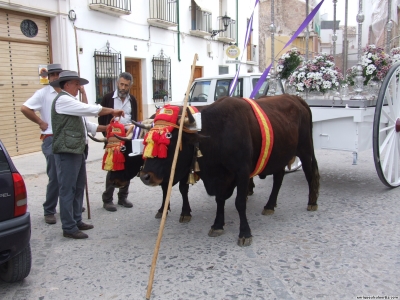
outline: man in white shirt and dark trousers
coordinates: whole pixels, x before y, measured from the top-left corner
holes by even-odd
[[[46,199],[43,205],[45,222],[49,224],[55,224],[56,220],[55,216],[59,193],[58,188],[58,183],[55,163],[52,148],[53,133],[51,123],[51,106],[54,99],[57,95],[59,91],[49,85],[39,90],[21,106],[21,112],[31,121],[39,125],[41,131],[42,151],[46,159],[46,171],[49,179],[46,194]],[[48,76],[49,82],[57,80],[62,69],[60,64],[49,64],[47,67],[47,71],[40,74],[42,76]],[[40,117],[34,112],[39,110],[40,114]]]
[[[56,224],[56,220],[55,216],[57,203],[58,203],[59,191],[56,169],[52,148],[53,134],[51,122],[51,106],[54,99],[61,90],[58,88],[54,88],[49,84],[38,91],[21,106],[21,112],[31,121],[39,125],[41,132],[40,138],[42,141],[42,151],[46,159],[46,171],[49,179],[46,192],[46,199],[43,204],[44,212],[44,219],[47,224]],[[47,72],[42,72],[40,76],[47,76],[50,83],[58,79],[62,68],[60,64],[49,64],[47,67]],[[83,85],[80,90],[82,98],[82,102],[87,103],[87,97]],[[34,112],[39,111],[40,113],[40,117]]]
[[[61,91],[54,100],[51,109],[51,117],[54,135],[52,147],[55,160],[59,185],[59,194],[60,214],[63,232],[63,236],[68,238],[79,239],[88,238],[88,235],[81,231],[93,229],[93,225],[82,222],[82,208],[86,176],[85,147],[87,143],[87,133],[89,132],[93,135],[98,131],[106,131],[106,127],[89,122],[84,119],[84,116],[98,116],[110,114],[116,117],[124,116],[124,112],[120,110],[82,103],[76,97],[82,85],[88,84],[87,80],[78,76],[77,72],[71,71],[65,71],[60,73],[59,79],[50,83],[54,87],[60,87]]]

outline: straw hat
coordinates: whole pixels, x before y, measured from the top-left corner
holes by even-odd
[[[59,73],[63,71],[61,65],[62,64],[51,64],[47,65],[47,71],[46,69],[42,69],[40,75],[41,76],[48,76],[50,74],[55,73]]]
[[[73,71],[64,71],[59,74],[59,79],[56,80],[50,83],[51,86],[56,87],[60,87],[60,83],[62,82],[74,80],[79,80],[80,85],[85,85],[89,83],[89,81],[83,78],[80,78],[77,72]]]

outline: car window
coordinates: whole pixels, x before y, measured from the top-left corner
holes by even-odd
[[[262,83],[262,84],[260,88],[254,98],[255,99],[257,99],[268,94],[269,87],[268,78]],[[283,94],[283,88],[282,84],[280,80],[277,80],[276,83],[276,90],[275,95],[279,95]],[[254,89],[259,79],[259,77],[257,78],[252,78],[252,87],[254,91]]]
[[[233,90],[232,97],[243,97],[243,79],[241,78],[239,78],[237,82],[237,84],[234,91]]]
[[[10,172],[10,168],[7,160],[4,153],[2,148],[0,146],[0,173],[5,172]]]
[[[216,86],[215,94],[214,97],[214,101],[224,96],[228,96],[229,91],[229,87],[231,80],[229,79],[226,79],[222,80],[218,80]]]
[[[209,94],[211,81],[198,81],[200,82],[195,82],[190,94],[189,99],[190,102],[207,102],[208,94]]]
[[[265,80],[262,84],[260,88],[254,98],[255,99],[257,99],[261,97],[261,96],[265,96],[267,94],[269,86],[267,80]],[[259,77],[257,78],[253,78],[252,81],[252,89],[254,90],[255,87],[259,79]]]

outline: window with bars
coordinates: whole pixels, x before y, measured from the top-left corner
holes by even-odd
[[[162,49],[159,57],[153,56],[152,62],[153,68],[153,102],[162,102],[171,101],[172,97],[171,92],[171,59],[163,55],[163,51]]]
[[[104,95],[113,91],[117,88],[117,81],[119,74],[121,74],[122,70],[121,53],[112,53],[108,45],[106,52],[99,51],[95,51],[94,55],[95,65],[95,74],[96,96],[96,103],[100,103]]]

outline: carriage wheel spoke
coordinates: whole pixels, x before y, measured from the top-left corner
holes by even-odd
[[[384,171],[384,173],[386,173],[388,161],[390,157],[391,151],[390,151],[393,145],[393,139],[389,138],[389,136],[384,140],[388,140],[388,148],[386,152],[384,154],[383,152],[383,148],[380,150],[382,150],[381,153],[383,154],[384,158],[382,166],[382,168]],[[394,135],[393,134],[393,132],[391,132],[390,136]]]
[[[399,146],[398,142],[399,140],[397,135],[395,135],[395,139],[393,155],[394,160],[393,164],[394,170],[394,180],[393,182],[395,183],[399,181],[399,154]]]
[[[392,125],[390,126],[381,128],[379,131],[381,133],[389,130],[394,128],[395,126],[396,125]]]
[[[395,123],[395,119],[394,119],[390,116],[389,115],[383,107],[382,109],[382,113],[388,120],[388,122]]]
[[[390,131],[380,146],[379,153],[380,151],[380,156],[382,156],[383,152],[389,141],[391,137],[394,133],[394,130]]]
[[[397,118],[399,115],[399,95],[400,95],[398,91],[399,86],[395,75],[392,77],[393,87],[393,93],[390,105],[391,104],[392,111],[392,115],[394,119],[398,119]]]

